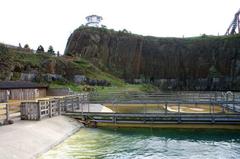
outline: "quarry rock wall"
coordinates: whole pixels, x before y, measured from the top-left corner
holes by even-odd
[[[204,35],[200,37],[186,38],[162,38],[137,35],[124,31],[117,31],[100,28],[80,27],[73,32],[69,38],[67,44],[65,51],[65,55],[76,56],[80,56],[89,60],[99,67],[114,74],[115,75],[126,80],[126,81],[133,82],[137,79],[141,79],[172,90],[240,90],[240,35],[230,36],[210,36]]]

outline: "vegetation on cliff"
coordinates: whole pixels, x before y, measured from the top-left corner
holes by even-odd
[[[148,91],[153,88],[148,88],[144,85],[128,85],[123,81],[117,77],[105,72],[98,68],[88,61],[83,58],[77,57],[62,56],[58,57],[52,55],[47,53],[34,53],[28,52],[23,49],[14,49],[8,48],[4,45],[0,43],[0,80],[24,80],[22,75],[33,75],[36,77],[31,79],[26,79],[36,82],[41,82],[50,84],[50,87],[68,87],[75,91],[84,91],[85,88],[90,88],[85,91],[95,91],[99,93],[105,93],[111,91],[124,91],[126,90],[131,92],[138,91]],[[74,83],[74,75],[82,75],[89,79],[96,80],[103,80],[109,82],[111,86],[88,86],[86,82],[79,84]]]

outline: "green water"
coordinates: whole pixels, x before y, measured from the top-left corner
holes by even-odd
[[[240,159],[240,131],[225,130],[185,129],[115,129],[105,129],[83,128],[64,142],[51,150],[42,156],[41,159],[62,159],[95,158],[107,158],[138,159],[142,158],[153,159],[190,159]]]

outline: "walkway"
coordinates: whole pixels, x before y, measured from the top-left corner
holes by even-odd
[[[38,121],[18,121],[14,124],[0,127],[0,158],[5,159],[27,159],[34,158],[38,155],[49,150],[51,148],[61,142],[66,138],[71,135],[78,130],[82,125],[75,120],[67,117],[61,116],[56,117]]]

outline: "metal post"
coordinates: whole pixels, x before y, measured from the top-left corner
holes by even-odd
[[[235,112],[235,94],[233,92],[233,109]]]
[[[82,94],[81,99],[81,106],[82,114],[83,116],[83,112],[84,100],[84,94]]]
[[[75,109],[78,110],[80,110],[80,103],[79,96],[76,96],[76,105]]]
[[[7,102],[6,107],[6,122],[10,121],[9,120],[9,104]]]
[[[144,102],[144,124],[146,119],[145,117],[146,115],[146,106]]]
[[[212,107],[213,111],[212,111],[214,115],[215,111],[215,104],[213,102]]]
[[[228,103],[228,93],[226,93],[226,100]]]
[[[83,116],[83,105],[84,107],[83,102],[83,97],[82,95],[81,102],[81,110]]]
[[[216,102],[217,100],[217,92],[215,91],[214,101]]]
[[[52,100],[50,100],[49,103],[49,116],[51,119],[52,115]],[[46,102],[45,101],[45,103],[46,103]]]
[[[226,93],[226,105],[228,109],[228,113],[230,110],[228,103],[228,93]]]
[[[61,115],[61,104],[60,99],[57,100],[58,106],[58,115]]]
[[[211,105],[213,110],[212,113],[213,111],[212,116],[212,123],[216,122],[215,121],[214,110],[214,104],[212,102]]]
[[[74,112],[74,100],[72,96],[71,102],[72,112]]]
[[[169,104],[165,103],[165,114],[167,114],[167,109],[168,105]]]
[[[115,120],[114,113],[112,117],[112,122],[115,123]]]
[[[180,115],[180,104],[178,102],[178,112]]]
[[[178,122],[180,123],[181,122],[181,118],[180,107],[180,103],[178,103],[178,116],[179,114]]]
[[[144,103],[144,114],[146,114],[146,103]]]
[[[118,110],[117,105],[118,107],[118,102],[116,100],[116,109],[114,115],[113,113],[114,117],[114,122],[115,128],[116,130],[116,127],[117,117],[115,113],[117,113]]]
[[[211,106],[211,102],[210,101],[209,108],[209,112],[211,115],[212,111],[211,108],[212,110]]]
[[[38,119],[36,120],[41,120],[41,105],[39,100],[37,106],[38,104]]]
[[[115,109],[115,114],[116,112],[116,108],[113,100],[112,102],[112,108]]]
[[[90,106],[88,102],[86,100],[88,107],[88,114],[90,111]],[[84,102],[85,102],[85,101],[84,100]]]
[[[66,113],[67,109],[67,98],[64,98],[64,110]]]
[[[75,109],[80,110],[80,103],[79,96],[76,96],[76,102],[77,108]]]
[[[222,113],[225,113],[225,108],[223,103],[222,106]]]

